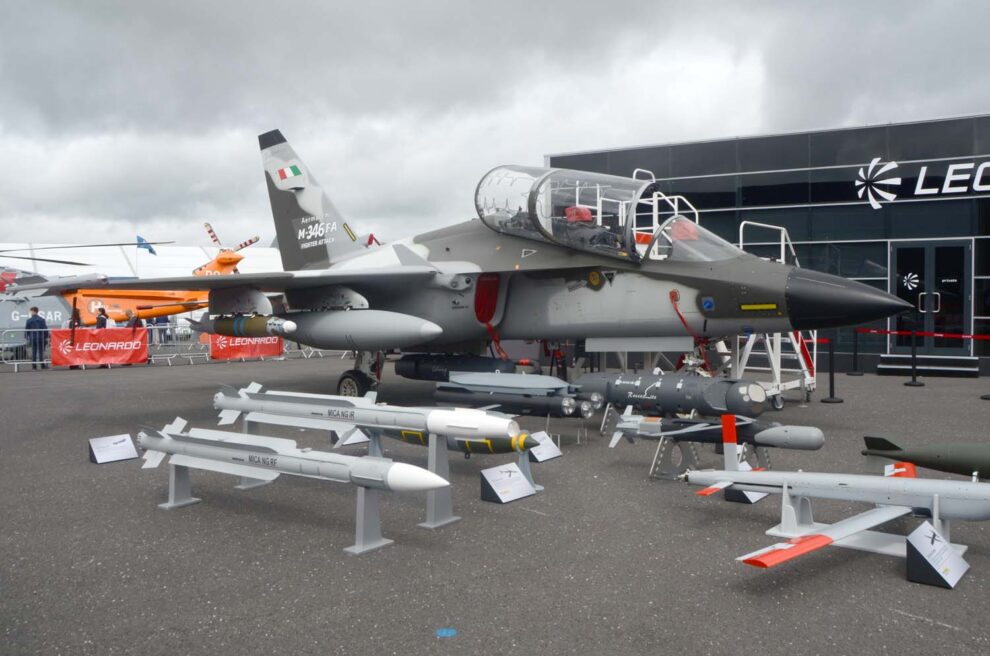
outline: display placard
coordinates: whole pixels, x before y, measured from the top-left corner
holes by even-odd
[[[524,475],[516,463],[507,464],[481,470],[481,500],[497,503],[506,503],[536,494],[536,490],[530,482]]]
[[[940,587],[953,588],[969,568],[969,565],[958,552],[935,528],[930,522],[925,521],[907,537],[907,579],[911,581]]]
[[[529,450],[529,458],[531,462],[542,462],[562,456],[562,452],[549,435],[544,431],[531,434],[530,436],[538,441],[539,445]]]
[[[89,458],[91,462],[98,464],[138,458],[138,454],[129,434],[116,435],[89,439]]]

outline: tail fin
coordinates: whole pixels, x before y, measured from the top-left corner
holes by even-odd
[[[884,438],[865,436],[864,438],[866,449],[874,451],[900,451],[902,448]]]
[[[282,263],[285,270],[316,269],[329,267],[330,263],[349,253],[365,248],[357,234],[345,221],[322,188],[283,136],[279,130],[273,130],[259,136],[263,165]]]
[[[741,469],[740,465],[739,448],[737,437],[736,416],[729,414],[722,414],[721,419],[723,441],[724,469],[727,471],[738,471]]]

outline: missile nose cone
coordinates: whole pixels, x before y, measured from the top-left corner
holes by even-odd
[[[833,275],[805,269],[794,269],[788,274],[785,295],[789,317],[793,328],[799,330],[858,325],[904,312],[913,308],[911,304],[897,297],[864,284]]]
[[[282,331],[287,334],[290,334],[295,332],[297,328],[297,324],[293,321],[287,320],[282,323]]]
[[[416,466],[404,463],[394,463],[389,467],[386,477],[386,483],[389,490],[397,492],[414,492],[434,490],[450,486],[449,482],[438,475]]]
[[[825,439],[824,433],[819,428],[810,426],[788,426],[778,425],[762,430],[755,435],[754,439],[758,445],[804,450],[818,450],[824,445]]]
[[[521,444],[521,449],[525,451],[535,448],[539,445],[539,441],[529,434],[528,434],[523,437]]]
[[[420,336],[424,339],[432,339],[439,336],[443,333],[443,329],[438,325],[429,321],[424,321],[419,330]]]

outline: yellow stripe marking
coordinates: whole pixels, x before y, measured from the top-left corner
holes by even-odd
[[[471,445],[471,441],[466,439],[463,443],[468,453],[472,453]]]
[[[492,442],[490,439],[486,439],[484,440],[483,440],[488,446],[490,453],[495,453],[495,450],[493,446]]]
[[[344,223],[343,222],[343,227],[348,236],[350,237],[352,241],[356,241],[357,239],[356,235],[355,234],[348,224]]]
[[[778,307],[776,303],[765,303],[761,304],[740,304],[740,310],[745,311],[759,311],[776,310]]]

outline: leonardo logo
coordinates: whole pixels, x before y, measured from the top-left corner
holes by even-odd
[[[896,199],[897,194],[881,187],[892,186],[899,186],[901,182],[901,177],[883,177],[898,167],[897,163],[892,161],[877,168],[881,158],[877,157],[872,160],[866,171],[861,167],[858,172],[858,178],[855,182],[857,189],[857,196],[862,199],[865,194],[870,204],[873,209],[880,209],[881,205],[878,198],[889,202]]]
[[[73,350],[73,346],[70,340],[66,339],[62,339],[58,346],[59,351],[63,354],[67,356],[71,354]]]
[[[228,338],[223,335],[218,335],[216,339],[216,344],[219,349],[228,349]]]
[[[911,291],[917,288],[919,284],[919,276],[914,273],[907,273],[903,278],[903,283],[906,289]]]

